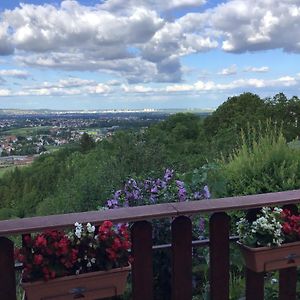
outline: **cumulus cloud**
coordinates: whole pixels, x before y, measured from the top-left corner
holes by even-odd
[[[223,76],[233,75],[237,74],[237,66],[235,65],[233,65],[227,68],[222,69],[219,73],[218,71],[218,75],[225,75]]]
[[[106,70],[116,72],[123,76],[130,82],[145,82],[149,81],[174,82],[181,82],[183,74],[179,57],[190,54],[209,50],[218,46],[217,41],[206,34],[202,34],[189,27],[188,23],[182,22],[182,18],[168,22],[158,15],[160,11],[184,7],[200,6],[206,2],[202,0],[140,1],[132,0],[128,2],[111,0],[93,7],[81,5],[76,1],[64,0],[59,7],[48,4],[40,5],[22,4],[17,8],[3,12],[1,18],[0,33],[0,54],[7,54],[16,49],[18,53],[16,59],[26,65],[50,68],[58,68],[68,70]],[[132,72],[123,71],[131,64]],[[10,46],[9,51],[1,50],[6,44],[5,49]],[[144,71],[141,70],[140,64],[144,64]],[[126,11],[124,7],[131,9]]]
[[[200,80],[190,84],[171,84],[163,87],[159,86],[152,86],[141,84],[131,84],[111,85],[110,81],[106,82],[99,82],[92,80],[77,78],[70,78],[62,79],[56,82],[44,82],[38,86],[32,86],[22,87],[19,91],[14,91],[10,89],[0,89],[0,97],[17,96],[72,96],[101,95],[106,96],[116,93],[118,94],[123,93],[127,95],[149,95],[154,96],[172,94],[185,94],[196,95],[200,93],[211,93],[231,91],[239,93],[245,90],[251,90],[258,91],[267,88],[274,89],[275,93],[280,88],[286,88],[293,87],[300,88],[300,80],[299,76],[284,76],[273,79],[259,79],[255,78],[234,80],[226,83],[221,83],[214,81],[204,81]]]
[[[69,77],[71,78],[62,79],[56,82],[44,82],[37,86],[29,86],[23,87],[23,89],[19,91],[13,93],[13,95],[18,96],[63,96],[84,95],[101,94],[105,94],[110,93],[111,89],[109,85],[104,83],[100,83],[93,80],[81,79],[82,78]]]
[[[257,51],[261,50],[281,48],[288,52],[299,52],[300,48],[300,39],[299,35],[300,29],[300,15],[299,0],[232,0],[221,4],[210,13],[211,18],[210,23],[211,28],[221,33],[223,37],[222,47],[224,51],[233,52]]]
[[[7,22],[3,21],[1,23],[1,14],[0,17],[0,55],[8,55],[13,54],[14,50],[14,46],[13,45],[10,41],[10,37],[8,33],[9,24]]]
[[[45,4],[41,5],[23,4],[12,10],[6,9],[0,16],[0,55],[9,55],[15,53],[15,59],[27,66],[60,69],[72,71],[101,71],[113,73],[133,84],[151,82],[169,82],[178,83],[184,80],[184,69],[181,62],[181,57],[220,48],[228,52],[238,53],[280,48],[288,52],[300,53],[300,13],[299,0],[230,0],[204,11],[185,13],[181,16],[170,19],[166,19],[167,12],[179,8],[201,7],[206,0],[172,0],[168,1],[152,0],[108,0],[93,6],[86,6],[74,0],[63,0],[59,5]],[[267,72],[267,67],[249,67],[246,72]],[[236,71],[232,67],[219,72],[223,75],[233,75]]]
[[[173,93],[186,93],[209,92],[213,92],[233,90],[238,90],[252,89],[273,88],[283,87],[300,86],[300,80],[294,77],[290,76],[285,76],[274,79],[270,79],[266,80],[254,78],[246,79],[239,79],[226,83],[220,83],[213,81],[204,81],[200,80],[192,84],[176,84],[168,85],[162,88],[157,88],[149,87],[142,85],[132,85],[134,86],[122,85],[123,91],[127,93]]]
[[[13,29],[11,39],[16,48],[28,51],[40,52],[44,52],[62,49],[69,47],[73,47],[82,49],[86,48],[91,51],[95,52],[100,51],[99,57],[105,56],[106,50],[110,50],[114,47],[120,47],[125,53],[127,44],[144,43],[151,38],[156,31],[163,25],[163,21],[154,11],[150,11],[140,7],[136,7],[132,12],[130,16],[117,16],[107,11],[86,6],[81,5],[75,1],[66,0],[62,2],[60,8],[50,5],[37,5],[21,4],[21,7],[5,11],[2,17]]]
[[[130,0],[126,1],[120,0],[107,0],[102,6],[103,8],[114,11],[128,11],[134,7],[139,6],[147,7],[147,8],[156,10],[161,11],[171,10],[180,8],[185,7],[198,7],[206,3],[206,0],[167,0],[169,1],[154,0],[148,1],[150,0]]]

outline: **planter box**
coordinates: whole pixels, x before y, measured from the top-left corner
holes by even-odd
[[[29,283],[23,283],[21,284],[24,290],[28,300],[61,300],[78,299],[93,300],[105,298],[123,294],[126,286],[126,280],[131,267],[130,265],[129,267],[118,268],[107,271],[101,271],[82,274],[62,277],[46,281],[40,281]]]
[[[241,251],[244,258],[246,267],[256,272],[263,272],[270,271],[292,267],[300,266],[300,242],[297,242],[284,244],[278,247],[266,247],[252,248],[244,245],[239,242],[238,243]]]

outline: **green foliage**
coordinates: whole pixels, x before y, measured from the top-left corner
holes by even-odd
[[[297,149],[293,149],[288,146],[282,132],[268,126],[266,130],[251,134],[247,136],[242,136],[242,145],[230,156],[228,160],[224,159],[221,162],[220,176],[226,181],[226,189],[223,191],[222,196],[246,195],[295,189],[300,187],[300,151]]]
[[[165,121],[151,127],[149,129],[145,134],[145,141],[148,146],[158,148],[160,149],[160,153],[164,153],[163,157],[165,162],[165,166],[172,166],[177,170],[188,171],[198,167],[206,163],[209,152],[207,151],[208,145],[207,139],[204,132],[203,125],[203,120],[198,116],[188,113],[180,113],[170,117]]]
[[[299,133],[299,126],[298,121],[300,117],[300,99],[295,96],[289,99],[282,93],[278,93],[272,98],[266,99],[267,111],[268,117],[272,118],[276,122],[282,126],[283,134],[288,142],[298,137]]]
[[[93,148],[95,147],[95,143],[92,137],[90,137],[85,131],[81,137],[80,142],[80,149],[83,153],[87,152]]]
[[[232,151],[240,142],[241,135],[241,130],[245,130],[249,125],[252,127],[257,125],[260,121],[266,120],[266,113],[265,115],[266,105],[263,100],[256,95],[251,93],[245,93],[238,96],[231,97],[225,102],[217,108],[215,112],[204,120],[204,131],[211,144],[210,148],[216,156],[221,152],[226,155]]]
[[[139,132],[118,132],[111,138],[95,144],[88,134],[84,134],[78,146],[67,147],[54,153],[42,156],[29,167],[22,169],[17,168],[0,178],[0,209],[8,208],[9,212],[2,215],[22,217],[38,214],[44,215],[58,213],[91,210],[104,203],[112,191],[121,187],[125,179],[131,176],[137,177],[151,174],[152,177],[157,177],[167,166],[185,174],[183,180],[194,186],[199,182],[208,182],[214,197],[220,196],[246,194],[295,188],[299,187],[299,150],[289,148],[286,144],[284,136],[295,137],[297,126],[299,100],[296,96],[288,100],[282,93],[264,101],[252,93],[245,93],[239,96],[231,97],[210,116],[203,120],[197,115],[180,113],[173,115],[166,120]],[[270,128],[275,124],[282,124],[282,134],[272,133]],[[239,144],[243,145],[228,160],[228,154]],[[219,156],[221,151],[225,158],[217,163],[209,163]],[[204,163],[209,168],[209,172],[202,172]],[[273,121],[266,120],[273,115]],[[290,112],[290,120],[286,112]],[[241,131],[247,133],[241,136]]]

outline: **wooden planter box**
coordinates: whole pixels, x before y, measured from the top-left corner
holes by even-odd
[[[241,251],[244,258],[246,267],[250,269],[255,272],[263,272],[270,271],[292,267],[300,266],[300,242],[297,242],[284,244],[278,247],[266,247],[252,248],[244,245],[239,242],[238,243]]]
[[[40,281],[29,283],[23,283],[21,284],[24,290],[28,300],[61,300],[78,299],[93,300],[105,298],[123,294],[126,286],[126,280],[131,267],[130,265],[129,267],[118,268],[107,271],[101,271],[75,275],[58,278],[47,281]]]

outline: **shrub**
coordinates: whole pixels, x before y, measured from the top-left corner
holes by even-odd
[[[245,195],[288,190],[294,189],[300,187],[300,151],[289,147],[281,132],[269,126],[265,131],[260,130],[259,132],[251,131],[242,137],[242,145],[229,157],[228,161],[222,160],[220,164],[220,175],[226,182],[225,188],[222,196],[226,196]]]

